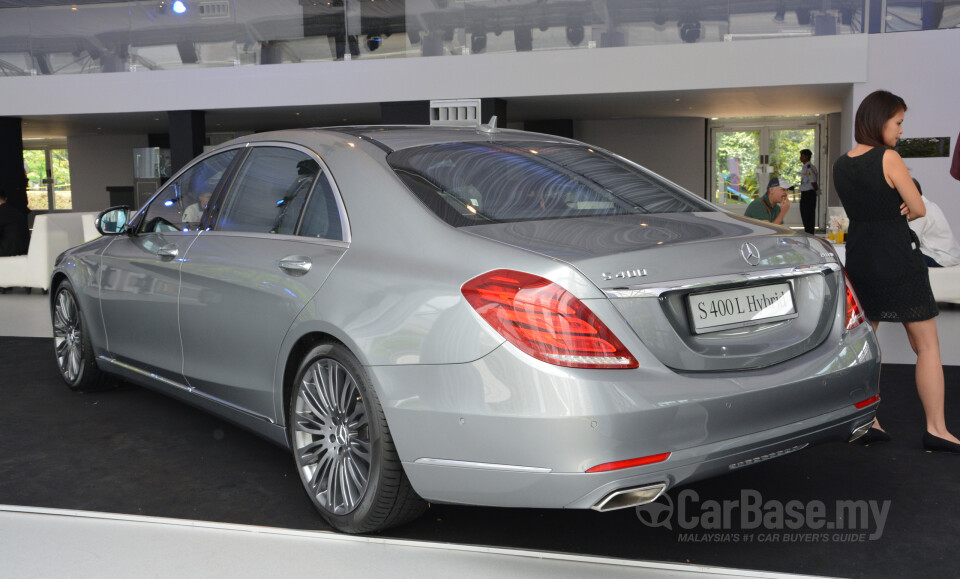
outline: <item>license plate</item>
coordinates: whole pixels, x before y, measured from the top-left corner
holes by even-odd
[[[797,316],[790,283],[775,284],[715,292],[692,294],[688,296],[689,310],[694,332],[702,333],[792,318]]]

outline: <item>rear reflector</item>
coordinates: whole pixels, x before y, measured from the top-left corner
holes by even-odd
[[[586,470],[585,473],[591,473],[604,472],[663,462],[672,454],[668,452],[650,456],[601,464]]]
[[[879,402],[880,398],[879,393],[867,399],[862,401],[855,404],[855,408],[860,409],[873,404]]]
[[[845,318],[845,329],[849,330],[858,326],[866,320],[864,313],[850,281],[844,271],[844,277],[846,289]]]
[[[527,354],[542,361],[560,366],[579,368],[613,368],[626,369],[638,367],[638,362],[619,340],[587,306],[559,285],[536,275],[508,270],[494,270],[469,281],[460,289],[467,301],[490,326],[512,344]]]

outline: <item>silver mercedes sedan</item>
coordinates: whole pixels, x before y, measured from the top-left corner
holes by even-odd
[[[671,487],[769,460],[821,442],[854,440],[874,422],[880,365],[877,341],[829,244],[788,229],[732,215],[623,158],[579,141],[488,126],[476,127],[350,127],[269,132],[229,142],[197,158],[172,178],[139,211],[109,208],[96,221],[102,237],[66,252],[57,261],[50,292],[56,358],[61,375],[72,390],[102,388],[118,378],[158,390],[241,425],[289,449],[306,492],[326,522],[345,533],[376,531],[414,519],[432,502],[490,506],[610,510],[646,504]]]

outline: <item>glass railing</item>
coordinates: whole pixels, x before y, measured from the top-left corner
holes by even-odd
[[[367,59],[440,56],[466,56],[489,53],[590,49],[631,46],[741,41],[755,39],[960,27],[960,0],[704,0],[688,1],[650,0],[192,0],[82,1],[37,7],[35,2],[12,0],[0,4],[0,76],[41,75],[139,71]],[[870,18],[871,11],[885,10],[884,18]]]

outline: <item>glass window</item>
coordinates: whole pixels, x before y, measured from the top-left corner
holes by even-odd
[[[293,234],[301,211],[310,191],[320,172],[319,164],[304,153],[296,150],[278,147],[259,147],[253,149],[243,164],[226,200],[217,225],[218,230],[286,234]]]
[[[403,149],[390,154],[387,160],[407,186],[438,216],[456,227],[486,223],[639,213],[665,213],[715,210],[714,206],[636,166],[605,153],[578,144],[511,141],[503,143],[448,143]]]
[[[343,240],[343,235],[339,211],[334,194],[329,182],[326,178],[320,178],[305,210],[300,230],[300,235],[335,240]]]
[[[196,164],[181,175],[173,182],[164,187],[160,194],[155,197],[147,211],[140,228],[140,232],[163,232],[196,230],[199,226],[205,210],[221,179],[239,150],[232,150],[208,158]]]

